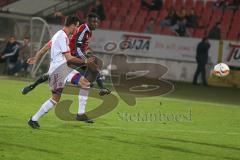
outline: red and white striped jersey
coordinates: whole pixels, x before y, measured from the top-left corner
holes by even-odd
[[[88,23],[83,23],[85,24],[80,25],[76,31],[74,33],[70,41],[70,44],[71,54],[74,56],[82,57],[82,55],[85,55],[87,50],[89,49],[89,43],[92,36],[92,32],[89,28],[87,24]]]

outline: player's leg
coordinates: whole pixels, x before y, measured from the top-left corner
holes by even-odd
[[[101,96],[106,95],[111,93],[111,91],[104,86],[103,80],[101,75],[99,71],[101,70],[103,64],[101,60],[99,58],[95,57],[95,59],[94,63],[89,64],[87,67],[88,71],[86,75],[86,78],[91,82],[96,81],[99,88],[100,88],[99,95]]]
[[[89,123],[93,123],[93,121],[87,117],[86,113],[85,115],[85,110],[87,102],[90,86],[90,82],[83,76],[78,71],[74,70],[69,74],[67,78],[67,82],[70,82],[72,84],[80,87],[79,96],[78,94],[79,105],[78,112],[76,118],[76,120],[83,121]]]
[[[79,95],[78,94],[79,106],[77,115],[76,120],[81,121],[88,123],[94,123],[92,119],[91,119],[85,114],[85,110],[88,98],[89,90],[91,88],[80,88]]]
[[[45,115],[47,113],[57,104],[60,99],[61,95],[59,95],[53,94],[51,98],[44,102],[38,111],[39,112],[36,112],[34,116],[30,117],[29,121],[28,122],[29,126],[33,128],[34,129],[39,129],[40,127],[39,122],[38,124],[39,119]]]
[[[42,104],[42,105],[38,111],[34,116],[32,116],[28,122],[28,123],[32,128],[37,129],[40,127],[38,123],[39,119],[43,116],[56,105],[59,101],[61,97],[62,92],[65,85],[65,80],[67,76],[71,71],[73,69],[71,69],[66,65],[62,65],[52,71],[51,70],[51,66],[49,70],[52,72],[49,72],[49,85],[51,89],[52,93],[52,97]]]
[[[42,83],[46,82],[49,78],[49,77],[48,73],[43,74],[41,77],[40,77],[34,82],[31,84],[27,86],[22,89],[22,94],[24,95],[30,92],[31,91],[37,86]]]

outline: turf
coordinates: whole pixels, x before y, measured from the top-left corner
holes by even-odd
[[[46,84],[42,85],[31,93],[25,96],[21,95],[19,90],[29,82],[1,79],[0,83],[0,158],[2,160],[75,160],[79,159],[90,160],[109,160],[113,159],[118,160],[144,160],[148,159],[167,160],[220,160],[224,159],[229,160],[240,160],[240,110],[239,89],[233,89],[193,86],[186,84],[176,84],[176,90],[169,95],[149,98],[145,98],[137,99],[137,103],[135,107],[130,107],[121,100],[115,110],[97,119],[95,124],[89,124],[77,122],[67,122],[58,119],[52,110],[40,120],[41,130],[32,130],[26,123],[28,118],[38,110],[40,105],[49,97],[50,93]],[[134,119],[134,115],[138,113],[161,113],[166,116],[156,120]],[[77,111],[77,101],[76,97],[70,96],[62,96],[63,99],[72,99],[76,101],[71,108],[72,113]],[[90,109],[98,105],[99,101],[90,97],[87,108]],[[181,116],[177,118],[165,118],[171,115]]]

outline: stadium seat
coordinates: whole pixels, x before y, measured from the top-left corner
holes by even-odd
[[[126,16],[128,12],[128,9],[126,8],[121,8],[118,12],[118,16]]]
[[[193,37],[194,35],[194,33],[195,29],[193,28],[187,28],[187,33],[191,35],[188,36]]]
[[[121,2],[121,9],[125,8],[125,9],[129,10],[131,5],[131,3],[132,2],[128,1],[125,0]]]
[[[132,32],[143,32],[144,28],[143,30],[143,25],[138,25],[132,24],[130,30]]]
[[[124,22],[128,24],[132,24],[134,21],[135,20],[135,16],[131,15],[127,15],[125,21]]]
[[[146,19],[148,14],[148,11],[145,10],[141,10],[138,15],[139,16],[143,18],[144,19]]]
[[[179,8],[182,8],[184,3],[183,4],[183,0],[176,0],[174,5],[174,9],[175,7],[178,11]]]
[[[168,9],[174,6],[173,3],[174,5],[174,1],[172,0],[165,0],[163,6],[164,9]]]
[[[135,16],[137,16],[139,9],[135,8],[133,8],[129,10],[129,14]]]
[[[109,1],[111,2],[111,6],[114,7],[119,8],[120,6],[120,1],[118,0],[111,0],[113,1]]]
[[[223,11],[219,9],[217,9],[213,11],[212,20],[219,21],[221,21],[223,13]]]
[[[231,23],[232,28],[240,28],[240,21],[236,19],[237,20],[232,21],[232,25]]]
[[[124,21],[126,16],[127,16],[128,10],[126,8],[122,8],[117,12],[119,12],[115,18],[114,20],[117,21]]]
[[[163,28],[161,33],[165,35],[175,35],[173,31],[172,31],[170,27],[165,27]]]
[[[153,29],[153,32],[157,34],[161,34],[162,32],[162,27],[161,29],[160,25],[156,24]]]
[[[221,37],[225,39],[226,37],[227,39],[227,33],[229,32],[229,28],[231,24],[233,15],[233,12],[231,10],[227,10],[226,12],[225,10],[221,23],[221,29],[223,36]],[[237,22],[239,23],[239,19]],[[238,24],[237,26],[239,26]]]
[[[112,21],[111,25],[111,29],[116,30],[120,30],[121,22],[119,21]]]
[[[222,19],[222,24],[229,25],[231,23],[233,16],[233,11],[229,10],[228,10],[224,12]]]
[[[121,30],[126,31],[130,31],[131,25],[133,25],[129,23],[125,23],[123,22],[120,27]]]
[[[159,14],[158,19],[157,17],[156,23],[160,24],[161,21],[168,15],[168,11],[166,9],[162,9]]]
[[[239,24],[237,25],[232,25],[231,27],[231,31],[229,32],[235,32],[235,34],[239,32],[240,32],[240,29]]]
[[[193,9],[194,4],[193,0],[185,0],[185,5],[184,5],[187,10],[191,9],[192,7]]]
[[[201,17],[199,21],[199,26],[203,27],[207,27],[209,24],[209,22],[212,16],[212,9],[210,9],[206,7],[205,7],[203,11],[203,13],[201,13]]]
[[[214,11],[209,24],[208,23],[208,27],[207,30],[210,31],[213,26],[218,22],[221,22],[221,27],[223,25],[227,25],[229,24],[225,24],[221,21],[223,13],[221,10],[216,10]]]
[[[145,19],[140,16],[137,16],[135,20],[135,25],[140,25],[140,26],[144,24],[145,23]]]
[[[149,13],[147,17],[147,21],[148,21],[152,18],[155,18],[153,19],[157,20],[159,12],[157,11],[153,11],[149,12]]]
[[[236,40],[237,38],[238,33],[240,33],[240,32],[236,32],[232,30],[228,33],[227,38],[229,40]]]
[[[209,25],[210,17],[208,17],[202,16],[199,21],[198,25],[201,27],[208,27]]]
[[[221,39],[226,39],[228,31],[229,31],[229,25],[225,25],[222,23],[220,28],[221,30]]]
[[[205,35],[206,37],[205,30],[206,29],[196,29],[194,35],[194,37],[201,38],[203,38]]]
[[[111,20],[115,20],[115,18],[118,13],[118,8],[114,7],[113,6],[110,10],[110,12],[106,15],[108,15],[108,19]]]
[[[202,13],[204,6],[204,2],[199,0],[197,0],[195,4],[195,7],[194,8],[197,15],[198,16],[200,17],[202,14]]]
[[[108,20],[103,20],[105,21],[101,21],[99,28],[107,29],[110,28],[110,21]]]

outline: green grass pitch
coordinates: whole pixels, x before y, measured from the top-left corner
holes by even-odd
[[[41,130],[33,130],[27,124],[28,118],[38,110],[40,106],[50,95],[47,84],[42,85],[28,95],[23,96],[20,93],[21,88],[30,82],[2,79],[0,81],[0,160],[98,160],[153,160],[151,159],[163,160],[240,160],[240,94],[239,89],[233,89],[195,86],[177,83],[175,91],[170,94],[163,96],[137,99],[137,103],[135,107],[130,107],[121,100],[115,110],[97,119],[94,124],[89,124],[78,122],[67,122],[58,119],[52,110],[40,120]],[[181,115],[192,116],[181,120],[165,119],[153,121],[138,121],[130,120],[128,116],[140,113],[153,113],[160,112],[166,115]],[[72,112],[76,112],[78,105],[76,96],[63,96],[62,99],[68,98],[75,100],[74,104],[71,108]],[[97,99],[89,98],[87,107],[88,111],[99,103]]]

